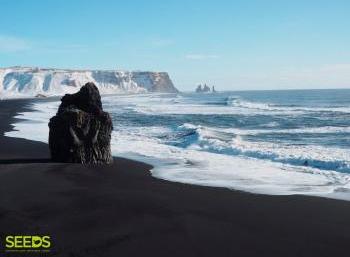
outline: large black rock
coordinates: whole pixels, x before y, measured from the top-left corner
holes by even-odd
[[[49,145],[52,161],[90,164],[108,164],[113,162],[110,145],[111,135],[113,127],[109,113],[103,111],[102,107],[101,98],[97,87],[92,83],[88,83],[82,87],[78,93],[74,94],[66,94],[62,99],[57,114],[50,119],[49,126],[50,130],[49,135]]]

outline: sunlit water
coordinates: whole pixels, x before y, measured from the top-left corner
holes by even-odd
[[[228,92],[212,94],[198,94],[190,93],[168,94],[120,95],[103,96],[104,109],[112,115],[114,126],[112,137],[112,146],[113,154],[147,162],[155,166],[151,173],[156,177],[173,181],[242,190],[255,193],[276,194],[308,194],[350,200],[350,90],[306,90],[302,91],[268,91]],[[8,136],[20,137],[47,142],[48,130],[47,123],[49,118],[55,114],[59,102],[37,102],[32,107],[37,111],[22,113],[20,117],[28,120],[15,123],[16,131],[7,133]]]

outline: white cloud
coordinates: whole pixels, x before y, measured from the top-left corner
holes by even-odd
[[[0,35],[0,52],[4,53],[8,53],[19,52],[27,50],[31,48],[31,43],[28,41],[21,38],[10,36]]]
[[[201,60],[214,59],[218,59],[219,57],[218,55],[210,54],[188,54],[184,57],[187,59],[194,60]]]

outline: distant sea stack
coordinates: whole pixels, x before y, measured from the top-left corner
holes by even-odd
[[[113,162],[110,145],[111,133],[113,128],[112,121],[109,114],[103,111],[102,107],[101,98],[98,89],[94,83],[88,83],[82,87],[78,93],[74,94],[66,94],[62,99],[57,114],[49,120],[49,146],[52,160],[58,162],[90,164],[108,164]]]
[[[218,92],[216,91],[214,86],[212,86],[212,90],[209,86],[208,87],[205,83],[202,87],[202,84],[199,84],[196,89],[195,92],[198,93],[214,93]]]
[[[110,70],[80,70],[58,69],[35,68],[29,67],[11,67],[9,68],[0,68],[0,98],[30,97],[41,96],[48,96],[63,95],[66,93],[75,93],[84,85],[88,82],[93,82],[97,87],[101,94],[126,93],[139,93],[152,92],[175,93],[178,91],[173,84],[167,72],[122,71]]]

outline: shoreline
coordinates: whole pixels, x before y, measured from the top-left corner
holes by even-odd
[[[84,166],[77,164],[50,163],[47,144],[18,138],[5,137],[3,132],[11,130],[15,114],[24,110],[33,99],[0,100],[0,239],[9,234],[48,234],[52,236],[54,246],[48,255],[69,256],[138,256],[142,255],[167,256],[348,256],[347,248],[350,237],[350,202],[326,198],[300,195],[278,196],[258,195],[221,188],[214,188],[184,184],[157,179],[150,175],[150,165],[122,158],[115,158],[115,164],[108,166]]]

